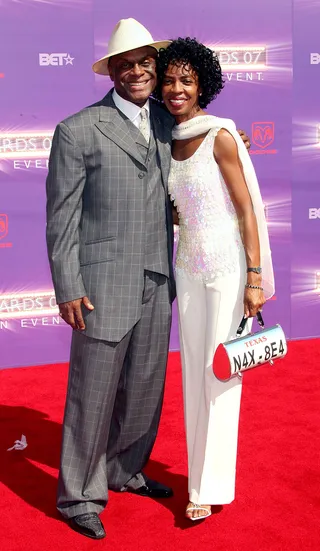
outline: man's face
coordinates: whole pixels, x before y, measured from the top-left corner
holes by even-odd
[[[155,88],[156,84],[156,63],[157,51],[150,46],[146,46],[123,53],[112,57],[109,62],[109,69],[110,77],[114,84],[115,89],[121,97],[137,105],[142,106],[146,101]]]

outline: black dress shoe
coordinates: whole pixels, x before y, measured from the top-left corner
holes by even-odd
[[[143,485],[136,489],[128,487],[127,491],[138,495],[153,498],[168,498],[173,496],[173,490],[170,488],[148,478]]]
[[[106,533],[103,525],[97,513],[92,512],[78,515],[69,519],[69,524],[74,530],[83,535],[89,537],[93,539],[101,539],[105,537]]]

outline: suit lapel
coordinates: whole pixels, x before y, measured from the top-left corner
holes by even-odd
[[[115,143],[124,151],[140,163],[145,166],[145,161],[139,151],[136,144],[136,139],[137,137],[132,131],[125,116],[116,108],[112,98],[112,92],[109,92],[105,98],[101,102],[99,114],[99,122],[96,123],[97,128],[107,137]],[[142,135],[141,137],[142,145],[145,145],[145,141]],[[137,134],[141,134],[138,131]]]
[[[163,180],[166,191],[167,189],[169,172],[170,168],[171,154],[171,129],[165,126],[161,120],[157,112],[159,110],[153,107],[152,112],[152,116],[154,131],[155,138],[159,154],[160,163],[162,175]]]

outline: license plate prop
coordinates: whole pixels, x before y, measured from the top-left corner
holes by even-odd
[[[215,376],[222,381],[227,381],[236,376],[241,377],[244,372],[259,366],[267,364],[273,364],[275,360],[282,358],[287,354],[287,342],[282,327],[278,324],[267,329],[263,329],[255,333],[251,333],[242,337],[241,336],[219,345],[216,351],[213,362],[213,371]],[[237,335],[241,334],[245,325],[245,318],[243,318],[238,330]],[[263,321],[260,314],[258,320],[260,326],[263,326]]]

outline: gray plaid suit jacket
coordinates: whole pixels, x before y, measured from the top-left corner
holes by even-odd
[[[58,303],[70,301],[87,295],[95,307],[94,311],[90,312],[83,308],[86,326],[85,334],[96,339],[119,342],[140,318],[144,278],[145,231],[147,167],[130,132],[131,123],[114,105],[111,90],[103,100],[83,110],[60,123],[55,130],[50,157],[47,181],[47,239],[48,253],[56,296]],[[172,118],[151,99],[151,111],[164,185],[167,186],[170,162]],[[169,262],[171,273],[169,284],[172,301],[175,295],[172,267],[173,233],[171,204],[167,193],[166,210]]]

